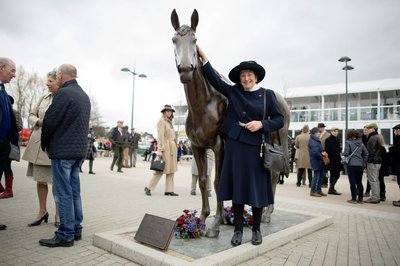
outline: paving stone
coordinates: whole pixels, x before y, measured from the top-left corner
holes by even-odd
[[[32,228],[26,225],[35,218],[38,208],[36,189],[36,182],[25,176],[27,163],[23,161],[12,163],[14,174],[14,198],[0,200],[0,222],[9,225],[6,231],[0,231],[0,265],[91,265],[95,262],[101,265],[137,265],[130,261],[111,254],[92,245],[93,234],[126,227],[137,227],[146,212],[171,219],[178,217],[185,208],[201,210],[201,196],[190,196],[190,163],[184,162],[179,163],[175,179],[175,190],[180,196],[175,198],[163,196],[165,179],[161,180],[150,198],[145,195],[143,189],[153,174],[149,169],[149,162],[138,161],[136,168],[124,169],[124,173],[110,172],[109,167],[112,158],[96,158],[94,163],[95,177],[84,172],[81,176],[82,197],[84,210],[83,235],[84,239],[75,243],[74,247],[51,249],[39,246],[38,239],[49,238],[54,234],[54,199],[48,196],[49,223]],[[309,189],[305,187],[296,187],[296,172],[277,187],[276,207],[293,210],[333,216],[335,221],[333,225],[310,234],[245,262],[239,265],[329,265],[333,262],[337,265],[376,265],[400,265],[400,215],[399,208],[392,206],[392,200],[398,200],[400,194],[396,182],[386,177],[387,202],[376,204],[351,205],[345,202],[350,196],[348,181],[346,175],[340,178],[336,187],[343,195],[336,197],[329,195],[323,198],[309,198]],[[215,213],[215,192],[210,201],[211,211]],[[76,254],[80,254],[76,260],[71,260]]]

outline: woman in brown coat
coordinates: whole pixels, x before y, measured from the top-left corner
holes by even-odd
[[[42,98],[34,109],[29,113],[29,123],[33,129],[28,144],[24,153],[22,159],[29,162],[28,166],[27,175],[29,177],[33,177],[33,180],[37,182],[37,191],[39,202],[39,211],[35,220],[27,226],[35,226],[40,225],[42,221],[47,222],[49,215],[47,209],[48,183],[52,184],[51,162],[46,153],[43,152],[41,148],[41,136],[43,119],[46,111],[51,104],[54,96],[58,89],[59,88],[56,81],[56,71],[50,71],[47,76],[47,86],[50,92]],[[55,225],[58,226],[59,222],[59,218],[57,208],[55,208],[56,215],[55,216]]]
[[[158,137],[158,145],[157,156],[162,159],[165,163],[165,167],[163,172],[159,171],[155,171],[152,178],[144,189],[147,196],[151,196],[151,191],[155,188],[161,177],[164,173],[166,175],[166,179],[165,196],[178,196],[178,194],[174,193],[174,174],[177,170],[177,146],[175,138],[175,134],[174,129],[172,124],[173,116],[174,109],[169,105],[165,105],[161,111],[162,115],[157,125]]]
[[[309,127],[308,125],[304,125],[302,129],[302,131],[295,139],[295,146],[297,150],[297,159],[296,163],[297,171],[297,181],[296,185],[299,186],[301,185],[301,182],[305,169],[308,169],[307,172],[309,182],[309,186],[311,185],[312,173],[310,162],[310,159],[308,147],[308,143],[310,136],[309,131]]]

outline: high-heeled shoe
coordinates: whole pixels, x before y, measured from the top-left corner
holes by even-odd
[[[48,212],[46,212],[43,217],[38,220],[34,221],[33,222],[28,224],[29,227],[36,226],[40,225],[43,221],[46,223],[48,222],[48,218],[49,216]]]

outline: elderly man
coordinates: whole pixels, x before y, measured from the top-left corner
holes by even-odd
[[[124,121],[121,120],[117,121],[117,127],[113,128],[110,132],[109,138],[112,144],[114,154],[110,170],[113,171],[114,165],[117,164],[118,170],[116,171],[122,173],[123,171],[121,170],[123,162],[124,153],[124,149],[126,137],[126,133],[124,128],[123,126],[123,122]]]
[[[50,247],[68,247],[73,246],[75,240],[80,240],[82,236],[82,222],[83,218],[80,191],[80,185],[79,174],[80,166],[86,155],[87,149],[87,136],[91,106],[90,101],[88,96],[78,84],[76,80],[77,76],[77,71],[74,66],[67,64],[62,64],[57,71],[57,81],[60,87],[45,115],[43,122],[41,140],[43,150],[47,152],[51,161],[53,176],[53,185],[55,189],[55,194],[56,204],[60,214],[60,224],[53,238],[49,239],[42,239],[39,241],[40,245]]]
[[[379,171],[381,167],[382,162],[382,158],[381,149],[382,144],[377,131],[378,127],[376,123],[371,123],[365,126],[368,135],[367,140],[367,148],[369,155],[367,161],[367,177],[371,187],[371,197],[367,200],[363,202],[368,203],[373,203],[375,204],[380,203],[380,192],[379,175]]]
[[[10,151],[11,150],[10,143],[18,146],[18,134],[16,120],[15,116],[13,112],[12,105],[9,96],[5,90],[4,85],[10,82],[15,76],[16,70],[15,63],[11,60],[7,58],[0,57],[0,181],[7,164],[8,164]],[[13,176],[6,176],[6,188],[11,187],[12,181]],[[0,223],[0,230],[6,229],[6,225]],[[0,193],[4,191],[3,187],[0,182]]]

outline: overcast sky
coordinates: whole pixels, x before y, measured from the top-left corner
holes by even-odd
[[[37,0],[33,1],[19,0],[0,0],[0,55],[13,59],[17,65],[35,71],[44,77],[48,71],[64,63],[71,63],[78,68],[78,81],[85,90],[96,98],[106,126],[114,126],[120,118],[130,125],[132,90],[132,77],[130,73],[119,71],[124,67],[133,68],[136,63],[136,73],[146,74],[148,78],[136,78],[135,89],[135,108],[134,125],[138,131],[149,131],[155,133],[160,111],[165,104],[173,104],[184,100],[184,92],[175,65],[173,47],[171,40],[174,33],[170,20],[171,11],[176,8],[181,24],[190,24],[190,17],[194,8],[199,12],[199,22],[196,33],[198,41],[215,68],[226,77],[231,68],[244,60],[255,60],[266,68],[267,74],[261,86],[281,91],[285,87],[311,86],[344,82],[345,75],[338,58],[348,56],[353,60],[349,63],[356,69],[349,72],[349,82],[392,78],[400,78],[400,0],[333,0],[329,1],[285,0],[250,0],[242,1],[228,0],[174,1],[154,0],[115,0],[111,1],[93,0]]]

